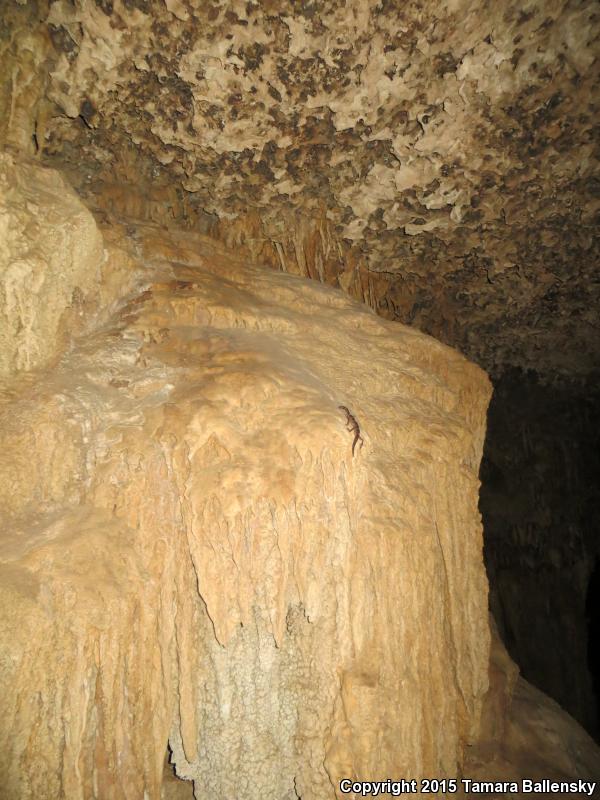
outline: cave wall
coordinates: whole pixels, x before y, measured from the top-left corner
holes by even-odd
[[[526,678],[553,697],[592,733],[598,736],[598,662],[590,624],[599,596],[590,597],[590,583],[600,551],[600,528],[598,517],[600,498],[600,396],[594,382],[553,385],[541,383],[535,374],[513,372],[496,382],[489,411],[484,458],[481,471],[482,484],[480,504],[485,528],[485,556],[491,588],[490,603],[507,647]]]
[[[244,800],[321,800],[338,796],[342,776],[383,779],[391,775],[454,776],[463,770],[467,745],[477,742],[488,684],[489,634],[481,522],[477,507],[478,475],[490,389],[486,374],[459,353],[417,331],[383,320],[339,291],[251,264],[197,234],[126,222],[98,231],[103,247],[91,257],[100,284],[126,272],[128,292],[97,317],[95,303],[81,308],[88,321],[69,338],[46,336],[55,357],[43,363],[21,363],[0,382],[0,656],[0,785],[10,798],[45,800],[159,798],[167,741],[178,776],[193,781],[198,793]],[[5,167],[18,175],[1,207],[23,209],[26,190],[39,199],[22,231],[33,257],[44,251],[45,221],[66,213],[74,238],[91,220],[56,172],[27,165],[25,190],[19,165],[7,158]],[[72,249],[65,242],[47,258],[41,293],[72,267]],[[364,445],[355,450],[341,405],[348,405],[360,423]],[[14,253],[4,250],[0,279],[11,278]],[[0,318],[4,336],[17,335],[6,316]],[[23,297],[34,309],[41,298],[33,292]]]
[[[594,731],[592,681],[584,666],[590,648],[583,622],[593,606],[593,511],[583,514],[596,434],[581,392],[543,389],[526,377],[520,389],[506,373],[513,364],[538,369],[546,386],[578,376],[579,385],[598,364],[598,202],[594,136],[598,110],[595,39],[600,17],[594,0],[544,0],[540,2],[363,3],[213,2],[192,8],[178,0],[21,1],[0,6],[0,147],[59,168],[65,180],[33,178],[31,163],[1,183],[1,254],[12,271],[0,288],[0,368],[4,377],[56,361],[77,336],[112,318],[115,300],[141,285],[136,237],[140,221],[206,235],[247,259],[339,288],[385,317],[411,324],[465,353],[492,374],[499,390],[492,411],[482,506],[490,536],[486,564],[495,587],[491,602],[512,652],[530,676]],[[39,502],[60,489],[66,498],[75,496],[77,481],[49,481],[64,448],[79,477],[87,474],[77,453],[96,417],[66,431],[53,427],[63,400],[53,400],[33,414],[40,427],[11,428],[10,452],[20,468],[6,464],[6,508],[29,482]],[[91,218],[65,188],[69,182],[105,227],[101,248]],[[44,220],[38,193],[49,193],[56,215]],[[30,459],[45,431],[58,444]],[[153,246],[172,253],[159,236]]]
[[[13,260],[46,268],[37,293],[21,288],[20,314],[33,321],[44,295],[70,276],[76,301],[64,307],[58,324],[32,326],[30,342],[44,341],[44,359],[13,359],[0,383],[0,786],[10,799],[69,800],[178,799],[189,796],[187,781],[211,796],[282,800],[334,798],[341,776],[381,780],[393,775],[514,779],[600,778],[600,752],[566,713],[522,680],[494,631],[490,647],[477,477],[490,385],[482,372],[456,352],[409,328],[386,322],[337,291],[258,267],[205,236],[129,219],[98,228],[58,173],[4,155],[0,211],[12,220],[13,247],[0,250],[0,283],[14,280]],[[359,419],[365,446],[354,453],[339,402],[347,402]],[[5,341],[19,340],[22,328],[4,313],[0,325]],[[85,265],[93,267],[94,283],[78,285]],[[101,249],[70,246],[81,230],[81,242],[101,242]]]
[[[114,301],[130,289],[133,272],[127,254],[120,250],[118,257],[111,246],[104,242],[92,214],[80,201],[65,178],[53,170],[43,170],[34,162],[22,163],[6,152],[0,154],[0,257],[3,268],[0,290],[0,377],[6,378],[50,364],[75,336],[110,313]]]

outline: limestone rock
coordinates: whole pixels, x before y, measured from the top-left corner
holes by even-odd
[[[594,136],[598,118],[597,43],[600,20],[594,0],[546,0],[525,4],[520,0],[399,3],[388,0],[307,3],[234,0],[189,4],[174,0],[31,0],[24,6],[6,2],[1,10],[0,58],[4,66],[0,102],[0,143],[60,164],[88,200],[122,216],[135,208],[144,218],[197,228],[208,224],[224,238],[240,240],[260,261],[343,287],[387,317],[410,323],[457,347],[495,375],[511,365],[536,370],[550,377],[588,374],[598,366],[600,339],[597,335],[598,185]]]
[[[54,170],[43,170],[36,166],[17,166],[9,155],[0,153],[0,376],[7,376],[17,371],[30,369],[48,362],[60,349],[62,334],[65,328],[73,329],[75,320],[92,288],[98,282],[104,257],[101,237],[92,216],[65,181]]]
[[[455,776],[461,768],[465,746],[478,740],[481,707],[488,683],[487,583],[483,567],[477,477],[490,384],[483,373],[459,354],[418,332],[382,319],[338,292],[309,281],[254,266],[196,234],[125,225],[105,231],[106,240],[127,250],[141,284],[111,315],[82,333],[54,367],[5,382],[0,417],[0,466],[10,485],[3,498],[0,549],[0,784],[10,798],[159,798],[167,740],[178,775],[193,780],[199,796],[245,800],[333,799],[340,777]],[[361,426],[364,446],[353,456],[341,404],[349,407]],[[62,207],[51,194],[39,194],[48,215]]]

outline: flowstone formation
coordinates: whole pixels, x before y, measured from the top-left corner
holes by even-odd
[[[60,164],[88,200],[116,213],[178,223],[242,244],[263,262],[342,287],[386,316],[412,324],[459,348],[494,375],[511,366],[557,375],[585,375],[599,364],[600,339],[597,335],[598,185],[594,138],[598,109],[597,50],[600,16],[595,0],[401,2],[374,0],[311,2],[234,0],[191,3],[180,0],[26,0],[2,6],[0,57],[5,65],[0,101],[0,143]]]
[[[334,798],[342,777],[455,776],[463,767],[465,746],[477,741],[488,678],[489,638],[477,477],[490,389],[485,374],[458,353],[420,333],[383,320],[339,291],[237,260],[198,235],[123,224],[105,229],[103,255],[92,246],[84,254],[111,285],[111,269],[128,268],[129,293],[65,339],[46,330],[52,364],[4,377],[0,410],[0,485],[3,489],[0,549],[0,787],[10,798],[159,798],[167,741],[178,776],[192,780],[198,797],[279,800]],[[5,206],[29,209],[23,238],[43,236],[33,221],[63,208],[77,203],[55,172],[9,164],[18,175]],[[354,454],[340,404],[350,408],[360,425],[365,446]],[[67,245],[46,262],[48,288],[63,256],[69,266],[72,252]],[[39,205],[27,206],[19,190],[24,173]],[[76,219],[90,223],[82,206]],[[64,235],[77,238],[75,223]],[[10,261],[0,274],[12,276]]]
[[[56,172],[2,158],[0,224],[10,221],[11,241],[0,253],[2,341],[11,344],[0,389],[0,797],[39,800],[181,800],[192,783],[197,797],[249,800],[334,800],[342,778],[429,777],[599,779],[599,750],[569,717],[525,684],[497,640],[490,646],[477,477],[490,386],[484,374],[456,352],[412,329],[383,320],[337,291],[253,265],[199,235],[126,221],[99,229]],[[355,453],[340,404],[350,408],[360,426],[365,445]],[[27,291],[28,279],[37,269],[37,291]]]
[[[53,171],[40,169],[34,165],[16,164],[11,156],[0,153],[0,262],[3,266],[0,287],[0,379],[50,363],[72,335],[81,330],[90,317],[97,318],[117,295],[128,290],[127,259],[122,255],[120,267],[105,258],[102,239],[93,216],[80,202],[66,181]]]

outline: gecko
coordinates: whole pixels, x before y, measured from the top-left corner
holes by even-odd
[[[355,448],[358,441],[360,441],[361,450],[364,444],[359,425],[356,419],[346,406],[340,406],[337,407],[346,414],[346,426],[348,431],[354,433],[354,438],[352,446],[352,455],[354,458]]]

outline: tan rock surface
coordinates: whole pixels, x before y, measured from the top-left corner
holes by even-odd
[[[34,166],[16,166],[12,158],[0,153],[0,376],[5,377],[16,371],[29,369],[47,362],[58,350],[61,331],[67,315],[76,317],[93,285],[99,282],[100,270],[103,259],[102,240],[92,216],[65,181],[54,170],[42,170]]]
[[[380,319],[339,292],[237,260],[201,237],[141,226],[108,230],[105,238],[130,249],[131,270],[142,284],[109,319],[82,334],[54,368],[5,381],[0,420],[3,497],[0,580],[0,785],[10,798],[159,798],[166,745],[170,742],[178,775],[193,780],[199,797],[328,799],[340,777],[452,776],[461,768],[464,747],[478,738],[480,711],[488,680],[487,585],[482,563],[477,474],[490,386],[482,372],[454,351],[413,330]],[[352,439],[338,405],[348,405],[360,423],[365,446],[352,457]]]
[[[54,170],[41,168],[34,162],[18,162],[9,154],[0,152],[0,379],[47,364],[63,351],[75,335],[109,314],[116,299],[132,288],[138,278],[131,259],[116,243],[104,243],[93,217],[64,178]]]

